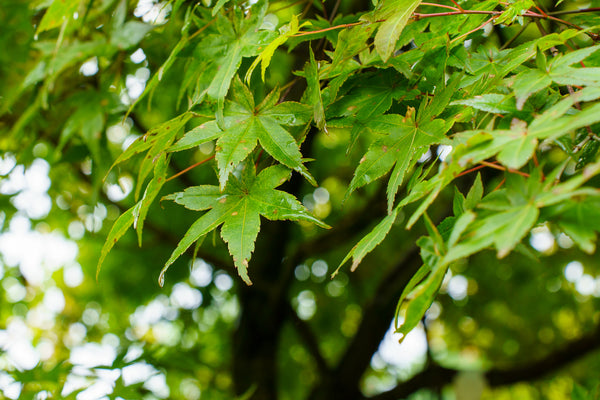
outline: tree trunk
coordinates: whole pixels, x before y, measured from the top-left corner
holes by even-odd
[[[277,389],[277,361],[280,334],[286,318],[287,291],[290,273],[285,271],[282,261],[284,257],[290,226],[289,222],[264,222],[249,271],[253,286],[240,286],[238,291],[241,309],[241,315],[238,327],[234,333],[233,348],[233,374],[235,390],[239,396],[252,390],[251,400],[274,400],[278,398]]]

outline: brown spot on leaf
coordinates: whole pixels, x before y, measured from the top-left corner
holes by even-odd
[[[233,216],[235,216],[239,214],[237,213],[239,212],[235,211],[230,214]]]

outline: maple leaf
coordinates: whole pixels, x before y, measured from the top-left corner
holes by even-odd
[[[391,211],[396,193],[403,180],[406,171],[412,167],[418,159],[417,154],[420,149],[426,149],[429,145],[443,141],[445,137],[446,126],[443,120],[436,119],[421,125],[410,121],[406,121],[405,117],[395,114],[388,114],[376,118],[369,123],[370,127],[376,131],[390,133],[373,142],[359,164],[346,194],[346,198],[355,190],[386,174],[394,167],[388,186],[388,207]]]
[[[407,82],[399,74],[392,70],[386,70],[366,77],[361,75],[360,79],[356,78],[356,82],[351,91],[330,106],[327,112],[328,123],[333,127],[342,128],[351,128],[348,152],[350,152],[361,134],[366,131],[373,131],[370,127],[370,121],[388,111],[392,105],[394,100],[402,99],[406,100],[414,98],[415,92],[405,88]],[[330,118],[342,117],[336,120],[330,121]]]
[[[178,151],[191,148],[217,138],[216,147],[216,159],[219,172],[219,181],[221,190],[225,187],[228,181],[230,173],[256,148],[257,143],[276,160],[287,167],[296,171],[303,175],[312,184],[316,186],[316,182],[302,163],[302,156],[298,144],[294,138],[282,125],[292,126],[304,124],[309,121],[312,115],[312,110],[310,106],[295,102],[285,102],[276,104],[279,94],[276,90],[270,93],[259,106],[255,106],[254,99],[246,86],[244,86],[238,78],[234,81],[232,99],[227,101],[225,108],[224,129],[220,128],[216,120],[204,123],[188,132],[168,151]]]
[[[443,112],[457,90],[461,80],[461,76],[456,74],[436,92],[432,100],[424,100],[416,113],[414,108],[409,107],[405,116],[394,114],[380,115],[364,123],[372,132],[386,135],[373,141],[356,170],[345,196],[345,199],[355,190],[386,174],[394,167],[390,176],[387,188],[388,214],[391,214],[397,192],[404,179],[406,172],[415,166],[419,158],[430,145],[442,143],[446,140],[446,133],[454,123],[454,117],[443,119],[435,117]]]
[[[217,186],[205,185],[191,187],[182,192],[172,194],[165,197],[192,210],[202,211],[207,210],[188,230],[167,262],[161,274],[161,280],[167,268],[195,242],[222,224],[221,236],[227,244],[239,274],[247,284],[252,285],[248,273],[248,265],[260,227],[260,216],[273,220],[287,220],[311,222],[321,227],[329,228],[329,226],[310,214],[306,208],[291,194],[274,189],[290,178],[292,171],[280,165],[268,167],[256,175],[253,163],[247,163],[241,181],[234,177],[230,179],[223,193]]]

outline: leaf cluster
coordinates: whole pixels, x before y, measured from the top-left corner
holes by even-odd
[[[171,21],[161,28],[126,19],[127,1],[111,2],[84,10],[87,19],[98,18],[102,10],[114,13],[102,35],[92,32],[77,33],[73,16],[82,7],[79,1],[53,1],[36,29],[39,36],[61,29],[57,39],[38,42],[39,61],[1,107],[4,114],[35,87],[32,105],[15,122],[9,134],[16,137],[37,111],[49,108],[48,99],[57,79],[70,68],[95,54],[108,60],[138,45],[151,31],[175,25],[175,43],[126,113],[109,79],[68,98],[68,104],[80,104],[63,125],[57,148],[58,153],[74,142],[82,143],[94,162],[96,186],[113,176],[106,159],[113,159],[100,132],[114,116],[133,115],[145,100],[152,106],[163,90],[175,90],[179,99],[169,116],[152,126],[115,159],[113,167],[134,159],[138,161],[134,204],[116,221],[101,252],[98,270],[109,251],[132,225],[137,231],[140,244],[145,220],[182,154],[197,154],[199,147],[212,143],[215,175],[199,185],[191,185],[162,197],[195,212],[194,222],[180,240],[159,277],[162,285],[165,269],[193,245],[218,228],[242,280],[251,284],[251,258],[263,219],[295,221],[329,227],[298,200],[299,193],[276,188],[288,181],[294,172],[311,185],[320,185],[311,169],[311,144],[315,136],[347,134],[343,150],[352,164],[343,201],[348,203],[380,184],[385,187],[387,215],[350,250],[340,266],[352,258],[352,271],[399,223],[410,230],[420,220],[429,233],[418,240],[423,264],[400,296],[396,317],[396,331],[406,334],[416,326],[436,296],[449,268],[460,260],[493,248],[500,259],[515,251],[532,253],[521,243],[534,227],[545,224],[564,232],[585,252],[595,252],[598,225],[596,176],[600,173],[598,158],[600,111],[600,60],[594,32],[599,23],[594,17],[560,18],[542,12],[533,1],[500,2],[496,0],[424,3],[418,0],[379,0],[370,12],[325,18],[282,11],[278,6],[293,7],[286,2],[218,1],[212,8],[196,2],[172,1]],[[492,29],[508,32],[516,24],[537,26],[537,31],[524,39],[517,35],[500,48],[484,40]],[[288,81],[269,83],[269,75],[288,55],[306,48],[294,71],[286,71]],[[429,217],[441,195],[454,192],[453,211],[436,223]],[[561,26],[549,33],[543,26],[549,20]],[[457,187],[474,181],[465,197]],[[315,159],[315,165],[327,164],[327,160]],[[260,78],[252,73],[261,64]],[[168,74],[171,87],[162,84]],[[407,221],[397,221],[406,211]]]

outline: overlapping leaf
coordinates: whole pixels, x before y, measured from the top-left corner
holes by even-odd
[[[389,110],[394,100],[407,99],[413,99],[417,93],[407,88],[407,82],[402,76],[390,68],[354,81],[352,89],[327,109],[326,117],[330,126],[350,128],[350,140],[348,146],[348,152],[352,149],[361,134],[366,131],[372,131],[370,123],[375,118],[380,116]]]
[[[59,26],[73,17],[79,6],[81,0],[54,0],[44,15],[37,29],[37,33],[39,33]]]
[[[513,78],[514,82],[512,86],[514,91],[518,108],[520,109],[529,96],[549,86],[553,82],[564,85],[583,86],[600,86],[600,68],[596,67],[580,68],[576,68],[572,67],[573,64],[578,63],[600,49],[600,45],[597,45],[570,52],[568,54],[555,57],[547,66],[539,64],[537,69],[529,69],[521,72]],[[543,59],[543,55],[539,51],[536,59]]]
[[[313,118],[318,128],[327,132],[324,106],[321,92],[319,76],[319,70],[312,49],[309,49],[310,56],[309,61],[305,67],[305,72],[307,83],[307,88],[304,101],[308,104],[313,104]]]
[[[127,148],[117,159],[114,163],[113,167],[118,164],[129,159],[138,153],[146,152],[139,170],[137,183],[135,192],[137,200],[147,176],[152,170],[159,155],[165,153],[166,149],[170,146],[187,122],[193,115],[187,112],[157,126],[138,139]]]
[[[584,251],[592,255],[596,249],[597,233],[600,229],[600,201],[596,198],[580,198],[572,202],[561,204],[548,210],[549,217],[554,222]]]
[[[222,108],[224,99],[227,94],[233,79],[244,57],[250,57],[258,55],[264,46],[271,42],[276,35],[275,33],[261,28],[268,5],[266,1],[260,0],[252,5],[245,16],[239,13],[234,13],[235,17],[233,21],[219,13],[214,17],[214,21],[201,28],[203,30],[208,28],[208,32],[193,50],[193,63],[202,65],[195,80],[203,82],[195,96],[197,101],[207,95],[219,102],[218,116],[222,115]],[[137,99],[132,108],[147,94],[153,91],[180,54],[190,43],[190,37],[188,33],[194,13],[188,12],[180,40],[176,45],[167,59],[148,83],[144,93]]]
[[[298,16],[294,15],[289,24],[282,27],[279,30],[280,35],[267,45],[264,49],[254,61],[249,68],[246,74],[245,80],[249,81],[256,66],[260,63],[261,65],[261,77],[264,82],[266,69],[270,63],[274,53],[277,48],[286,42],[289,38],[297,33],[301,27],[307,24],[306,22],[301,24],[299,24]]]
[[[288,193],[274,189],[289,179],[291,171],[282,166],[273,166],[262,171],[254,178],[253,165],[249,164],[244,167],[252,170],[244,175],[240,182],[235,178],[230,179],[224,191],[215,186],[199,186],[191,187],[182,192],[165,197],[193,210],[209,210],[191,226],[167,262],[161,274],[163,277],[167,268],[196,241],[222,224],[221,236],[227,244],[239,274],[247,284],[251,284],[248,272],[248,265],[260,227],[260,216],[273,220],[289,220],[310,222],[326,228],[328,226],[310,214],[301,203]]]
[[[421,2],[420,0],[382,0],[374,12],[362,18],[372,22],[382,21],[375,38],[375,47],[380,56],[383,61],[387,61],[390,57],[395,49],[396,43],[402,31],[406,25],[410,17]]]
[[[600,97],[600,88],[591,86],[571,95],[547,110],[528,126],[524,121],[513,120],[511,130],[505,129],[460,132],[456,137],[455,142],[456,149],[453,154],[462,166],[478,162],[496,156],[501,163],[510,168],[519,169],[531,158],[538,142],[545,139],[555,139],[567,133],[600,121],[600,105],[596,104],[582,111],[573,110],[572,106],[579,101],[587,101],[594,100]],[[462,100],[453,104],[466,104]]]
[[[369,124],[374,130],[389,133],[373,143],[357,168],[348,190],[347,196],[358,188],[371,182],[387,173],[396,165],[392,174],[388,188],[388,208],[391,209],[397,190],[403,179],[405,173],[408,169],[418,158],[418,151],[434,143],[438,143],[445,138],[445,124],[443,120],[434,120],[422,125],[417,125],[414,121],[408,121],[403,116],[391,114],[379,117]]]
[[[185,149],[218,138],[217,145],[216,159],[219,170],[219,180],[221,188],[225,187],[231,173],[255,148],[258,142],[267,153],[284,165],[300,173],[314,184],[314,180],[303,164],[299,146],[293,137],[282,125],[294,126],[306,123],[312,115],[311,107],[300,103],[288,102],[273,104],[277,100],[278,94],[274,92],[258,107],[254,107],[254,101],[247,88],[237,79],[232,96],[232,100],[227,102],[224,121],[224,130],[220,129],[215,122],[208,122],[186,133],[182,139],[173,147],[172,151]]]

